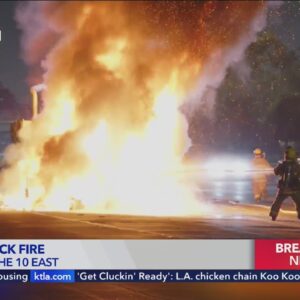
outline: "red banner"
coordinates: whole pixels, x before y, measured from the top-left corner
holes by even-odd
[[[255,269],[262,270],[270,270],[274,269],[281,270],[295,270],[300,269],[300,240],[255,240]]]

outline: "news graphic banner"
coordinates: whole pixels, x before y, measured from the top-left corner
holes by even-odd
[[[253,241],[247,240],[0,240],[0,268],[5,269],[250,269],[253,265]]]
[[[170,240],[0,240],[0,282],[59,282],[63,283],[86,282],[234,282],[300,282],[300,240]]]
[[[300,270],[300,240],[255,240],[255,269],[282,270],[280,269],[293,270]]]

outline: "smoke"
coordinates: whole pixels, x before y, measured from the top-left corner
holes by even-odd
[[[228,68],[231,67],[235,68],[242,79],[246,80],[250,73],[250,69],[245,62],[245,51],[251,43],[255,42],[258,33],[266,26],[267,12],[267,7],[263,7],[256,15],[250,23],[243,27],[243,32],[237,39],[235,43],[215,50],[207,60],[204,66],[195,88],[190,93],[187,98],[187,103],[185,106],[185,111],[189,117],[200,105],[203,110],[208,116],[213,117],[214,108],[217,92],[217,90],[224,79],[226,75]]]
[[[267,25],[268,12],[271,10],[277,10],[283,3],[283,1],[267,1],[265,6],[260,10],[257,13],[252,20],[243,28],[244,32],[237,38],[236,42],[224,47],[218,48],[206,61],[203,70],[200,75],[197,83],[194,89],[190,92],[184,105],[184,111],[189,119],[197,110],[200,106],[203,113],[211,119],[214,117],[214,107],[218,89],[225,77],[228,69],[231,67],[243,82],[245,82],[250,78],[251,70],[251,66],[249,66],[245,58],[245,51],[252,43],[256,41],[258,33],[262,31]]]
[[[177,155],[185,149],[186,126],[178,113],[178,108],[187,100],[190,111],[205,100],[210,111],[216,90],[224,78],[227,67],[242,59],[245,50],[265,24],[265,6],[262,2],[242,1],[136,1],[75,1],[57,2],[22,2],[16,11],[16,19],[23,34],[22,42],[23,58],[30,68],[32,81],[42,80],[47,86],[44,96],[46,103],[45,110],[39,118],[21,130],[21,144],[8,147],[5,155],[7,163],[10,167],[1,177],[5,191],[5,200],[20,197],[29,179],[31,188],[30,200],[26,199],[28,206],[32,208],[43,202],[54,202],[70,195],[80,200],[88,198],[116,199],[116,188],[123,199],[146,198],[142,188],[156,191],[148,198],[176,197],[176,190],[162,188],[161,182],[150,186],[142,182],[140,191],[128,187],[153,170],[170,169],[170,165],[174,165],[173,152]],[[95,182],[97,196],[87,191],[97,175],[103,183]],[[54,207],[68,208],[69,204],[55,203]],[[160,201],[157,205],[167,209],[171,207]],[[121,183],[125,178],[130,182],[124,187]],[[83,188],[88,194],[82,195]],[[127,174],[121,173],[125,167]],[[117,186],[112,186],[112,180]]]

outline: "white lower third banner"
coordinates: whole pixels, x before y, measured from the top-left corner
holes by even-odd
[[[0,240],[0,269],[78,269],[189,269],[233,269],[254,269],[254,240]]]

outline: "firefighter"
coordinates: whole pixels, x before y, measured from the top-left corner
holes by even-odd
[[[272,168],[269,162],[267,161],[265,153],[259,148],[257,148],[253,151],[254,157],[252,163],[254,169],[263,170],[270,169]]]
[[[267,177],[265,173],[266,172],[253,172],[252,175],[252,186],[253,196],[254,198],[257,202],[267,197]],[[254,156],[252,162],[252,166],[253,170],[258,171],[264,171],[268,169],[271,169],[271,166],[265,157],[265,153],[259,148],[256,148],[253,152]]]
[[[261,172],[257,172],[252,174],[252,188],[253,196],[256,202],[258,202],[268,197],[267,188],[267,178],[266,174]]]
[[[295,203],[298,216],[298,219],[300,219],[300,167],[297,160],[297,154],[296,150],[292,147],[287,147],[284,154],[284,161],[279,163],[277,167],[274,170],[274,174],[281,177],[278,183],[278,190],[276,198],[271,207],[270,214],[269,214],[273,221],[275,221],[278,215],[280,208],[282,204],[286,198],[291,197]]]

